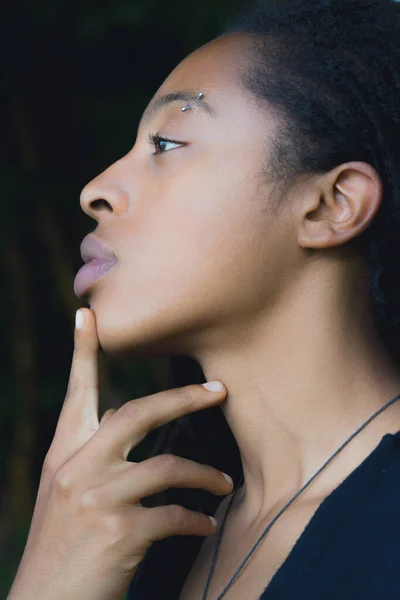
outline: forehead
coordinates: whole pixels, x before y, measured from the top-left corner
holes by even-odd
[[[245,51],[250,43],[250,35],[241,32],[226,34],[204,45],[190,54],[173,70],[160,87],[153,98],[153,101],[163,96],[179,90],[186,91],[193,94],[202,91],[209,100],[218,102],[229,97],[231,102],[240,95],[244,96],[244,91],[241,87],[239,77],[249,54]],[[213,92],[209,96],[208,92]]]
[[[206,85],[222,87],[226,85],[238,86],[239,70],[244,64],[246,54],[245,49],[249,46],[250,38],[248,34],[241,32],[236,32],[224,35],[208,43],[191,53],[173,70],[160,89],[163,93],[166,88],[178,86],[179,88]]]

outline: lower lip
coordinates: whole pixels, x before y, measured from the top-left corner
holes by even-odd
[[[106,273],[116,264],[116,260],[109,261],[101,260],[92,260],[81,267],[77,273],[74,282],[74,292],[79,297],[86,293],[92,285]]]

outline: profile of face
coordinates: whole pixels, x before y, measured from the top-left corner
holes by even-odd
[[[253,100],[240,84],[239,73],[245,66],[248,37],[246,33],[230,33],[203,46],[184,59],[172,72],[157,91],[141,119],[135,143],[131,150],[85,186],[81,195],[82,210],[98,222],[94,235],[112,249],[118,259],[115,266],[91,286],[88,295],[90,308],[95,313],[100,344],[106,353],[136,356],[187,354],[195,358],[209,349],[238,343],[255,333],[260,317],[276,299],[282,280],[292,272],[295,253],[299,251],[289,211],[274,212],[268,203],[272,190],[262,173],[275,127],[274,119]],[[191,110],[180,110],[189,102],[179,99],[154,109],[154,101],[165,95],[182,91],[194,95]],[[155,134],[172,141],[160,140],[152,148],[148,134]],[[198,92],[205,95],[196,101]]]

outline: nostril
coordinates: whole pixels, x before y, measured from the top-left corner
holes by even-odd
[[[97,199],[90,202],[90,204],[91,208],[96,209],[100,208],[101,209],[105,208],[109,210],[112,210],[111,204],[107,201],[104,199]]]

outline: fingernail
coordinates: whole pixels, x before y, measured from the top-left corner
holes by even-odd
[[[79,329],[83,327],[84,323],[84,315],[83,313],[79,308],[76,313],[76,317],[75,322],[76,329]]]
[[[214,526],[215,527],[217,527],[217,521],[214,517],[210,516],[209,517],[209,518],[211,522]]]
[[[223,475],[226,480],[232,485],[233,485],[233,479],[227,474],[223,472],[222,473]]]
[[[223,384],[219,381],[213,381],[211,382],[203,383],[202,386],[208,390],[211,391],[220,391],[224,388]]]

